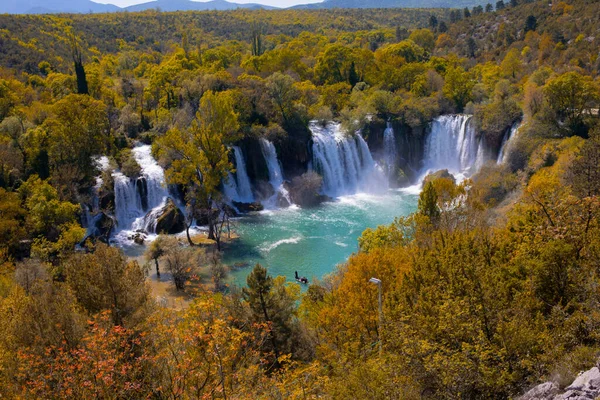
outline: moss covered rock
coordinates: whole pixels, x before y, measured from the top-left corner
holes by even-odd
[[[156,227],[156,233],[161,234],[174,234],[179,233],[185,230],[185,217],[181,210],[177,206],[173,200],[169,198],[157,218]]]

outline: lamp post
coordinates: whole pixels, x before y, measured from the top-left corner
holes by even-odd
[[[382,356],[382,327],[383,323],[382,304],[382,281],[379,279],[373,277],[368,281],[378,286],[378,315],[379,319],[378,328],[379,350],[379,355]]]

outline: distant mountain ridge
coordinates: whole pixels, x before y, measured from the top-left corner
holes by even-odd
[[[128,11],[134,12],[152,9],[159,9],[163,11],[195,11],[218,10],[231,10],[239,8],[250,9],[278,9],[274,7],[255,3],[242,4],[221,0],[214,0],[203,2],[188,0],[156,0],[123,8],[110,4],[102,4],[87,0],[0,0],[0,13],[19,14],[66,13],[94,13]],[[290,7],[297,9],[321,9],[344,8],[461,8],[487,4],[490,0],[326,0],[321,3],[306,4]]]
[[[206,2],[202,2],[187,0],[158,0],[123,8],[110,4],[102,4],[94,2],[90,0],[0,0],[0,13],[17,14],[74,13],[97,13],[127,11],[135,12],[151,9],[159,9],[163,11],[195,11],[218,10],[231,10],[239,8],[252,9],[276,9],[274,7],[258,4],[241,4],[225,1],[227,0],[214,0]]]
[[[122,10],[121,8],[111,4],[101,4],[88,0],[0,0],[0,13],[21,14],[59,13],[87,13],[114,12]]]
[[[265,9],[275,9],[275,7],[252,3],[244,4],[233,3],[225,0],[214,0],[206,2],[201,2],[186,0],[158,0],[127,7],[124,10],[133,12],[151,9],[159,9],[163,11],[194,11],[217,10],[230,10],[239,8],[256,9],[262,8]]]
[[[291,7],[297,9],[321,9],[344,8],[459,8],[470,7],[492,3],[492,0],[325,0],[321,3],[305,4]]]

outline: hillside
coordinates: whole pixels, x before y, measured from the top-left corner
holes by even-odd
[[[426,399],[556,399],[568,396],[598,396],[600,348],[600,17],[597,0],[516,0],[491,6],[456,9],[383,9],[248,10],[37,15],[0,15],[0,398],[50,399]]]
[[[179,44],[185,32],[192,43],[208,46],[218,45],[227,40],[249,41],[253,21],[262,20],[264,34],[275,39],[264,44],[275,47],[277,34],[295,37],[306,31],[329,33],[333,36],[341,32],[353,32],[386,29],[392,34],[397,25],[407,28],[427,26],[431,14],[437,15],[441,19],[449,14],[444,10],[396,10],[384,12],[376,10],[321,10],[309,11],[299,10],[261,11],[239,10],[238,11],[216,12],[165,13],[153,11],[96,15],[50,16],[15,15],[0,15],[0,65],[34,73],[40,61],[47,60],[61,70],[70,66],[67,61],[70,52],[64,33],[65,26],[73,26],[87,47],[96,48],[103,53],[118,53],[121,41],[133,49],[143,51],[164,51],[174,44]]]

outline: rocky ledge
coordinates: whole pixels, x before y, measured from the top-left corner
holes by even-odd
[[[554,382],[545,382],[533,388],[518,399],[521,400],[592,400],[600,397],[600,371],[597,366],[587,371],[580,373],[576,379],[567,387],[561,390],[558,384]]]

